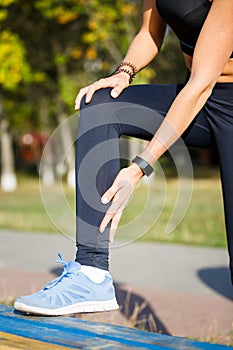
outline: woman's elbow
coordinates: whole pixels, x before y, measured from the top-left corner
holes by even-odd
[[[207,98],[210,96],[217,81],[215,79],[207,78],[194,77],[191,76],[186,85],[190,90],[192,94],[202,96],[208,96]]]

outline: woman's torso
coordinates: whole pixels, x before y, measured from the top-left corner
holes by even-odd
[[[211,7],[213,1],[207,0],[156,0],[157,9],[161,15],[176,34],[180,42],[180,45],[184,55],[186,66],[191,70],[192,60],[192,56],[196,42],[198,38],[199,34]],[[221,82],[233,82],[233,53],[227,63],[221,76],[219,80]]]

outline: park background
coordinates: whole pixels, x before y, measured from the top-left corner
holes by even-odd
[[[131,41],[140,28],[142,1],[74,0],[0,0],[0,170],[1,174],[0,189],[0,229],[4,232],[27,232],[31,235],[39,233],[51,234],[60,233],[75,238],[74,146],[67,155],[65,151],[75,137],[72,128],[66,121],[78,119],[78,113],[74,111],[74,101],[79,89],[102,77],[109,76],[117,65],[121,62]],[[161,194],[158,189],[158,180],[156,176],[150,180],[149,184],[142,182],[135,192],[134,198],[127,207],[122,217],[121,226],[127,226],[143,211],[143,222],[150,221],[153,212],[145,210],[148,190],[155,194],[155,210],[159,210],[160,216],[149,229],[143,229],[143,234],[134,236],[134,230],[118,237],[122,241],[177,243],[192,246],[200,246],[226,248],[226,242],[217,156],[215,150],[197,150],[191,149],[190,153],[193,165],[194,177],[192,199],[185,216],[177,228],[170,235],[165,232],[166,226],[176,201],[179,184],[175,165],[168,153],[159,160],[165,175],[167,189],[165,201],[161,211],[156,206]],[[132,84],[169,83],[183,82],[187,74],[177,40],[169,28],[159,56],[147,67],[137,75]],[[60,201],[62,196],[74,217],[67,219]],[[232,330],[227,336],[222,338],[217,337],[210,339],[232,345]],[[41,167],[41,159],[45,145],[47,147],[45,167]],[[47,143],[56,130],[55,142]],[[130,140],[128,150],[130,159],[131,145],[135,144]]]
[[[42,153],[45,145],[50,136],[59,125],[64,125],[56,141],[46,153],[50,160],[41,172],[42,181],[49,186],[56,186],[56,180],[63,178],[64,182],[64,193],[70,205],[74,210],[74,182],[72,177],[74,168],[74,151],[65,159],[64,150],[72,139],[71,130],[63,122],[74,114],[74,100],[79,89],[101,77],[108,76],[123,58],[132,39],[140,28],[142,1],[116,1],[112,7],[112,2],[91,0],[48,1],[0,0],[0,122],[1,182],[0,227],[23,231],[57,232],[59,228],[47,214],[41,199],[39,181],[39,170]],[[160,241],[223,247],[226,246],[220,185],[218,172],[216,168],[217,156],[214,150],[190,150],[193,163],[195,180],[192,201],[185,217],[173,234],[168,235],[164,233],[177,193],[177,174],[168,153],[160,161],[167,180],[167,197],[160,220],[141,238],[145,240]],[[168,30],[164,44],[158,57],[135,77],[134,84],[183,82],[185,78],[186,71],[178,43],[172,32]],[[134,216],[142,210],[141,201],[145,188],[139,188],[133,205],[126,210],[122,219],[123,224],[133,220]],[[56,211],[60,217],[59,202],[55,201]]]

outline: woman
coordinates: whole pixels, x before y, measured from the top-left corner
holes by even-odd
[[[108,241],[112,241],[123,210],[131,193],[142,177],[151,174],[155,161],[181,136],[188,146],[206,147],[215,144],[219,154],[231,272],[233,277],[233,188],[232,184],[233,170],[233,59],[233,0],[173,0],[145,0],[142,26],[129,48],[124,60],[117,68],[112,76],[98,81],[82,89],[77,96],[75,109],[81,108],[77,146],[77,254],[75,262],[64,263],[64,272],[59,278],[51,282],[41,291],[29,296],[17,298],[15,308],[22,311],[47,315],[58,315],[74,312],[88,312],[118,309],[111,277],[108,271]],[[136,86],[128,87],[136,73],[150,63],[158,53],[163,41],[167,22],[174,31],[179,39],[189,73],[186,84]],[[148,144],[144,151],[132,161],[130,166],[119,171],[118,138],[122,135],[129,135],[149,140]],[[150,113],[142,114],[141,106]]]

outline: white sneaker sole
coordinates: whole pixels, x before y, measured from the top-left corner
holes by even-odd
[[[68,314],[83,313],[102,312],[107,311],[111,311],[119,309],[119,306],[116,300],[116,298],[114,298],[114,299],[106,301],[100,301],[82,302],[64,307],[55,309],[47,309],[38,307],[30,306],[27,305],[19,302],[15,302],[14,307],[16,310],[31,314],[51,316],[56,316]]]

